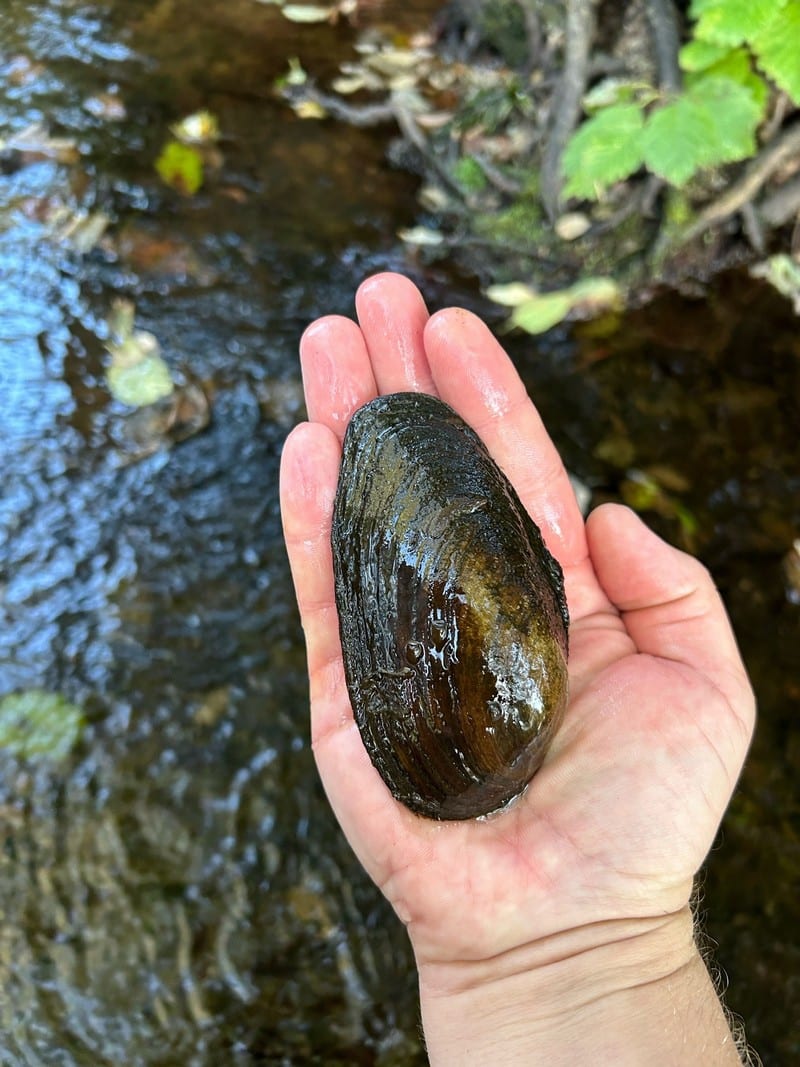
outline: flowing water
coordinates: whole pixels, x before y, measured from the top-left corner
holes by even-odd
[[[282,439],[303,411],[295,348],[304,325],[323,311],[351,313],[354,287],[373,270],[400,269],[419,280],[432,306],[454,301],[482,307],[473,284],[408,261],[395,230],[416,220],[415,182],[384,162],[388,132],[297,119],[271,90],[292,55],[323,75],[352,52],[353,26],[297,27],[257,0],[107,0],[6,0],[0,12],[0,137],[13,146],[0,153],[0,695],[39,688],[60,694],[83,710],[86,723],[70,756],[59,762],[0,753],[0,1063],[29,1065],[422,1064],[413,963],[403,931],[349,853],[326,806],[309,751],[303,645],[280,536],[276,476]],[[516,340],[514,353],[570,465],[600,499],[624,497],[642,470],[663,489],[651,518],[671,539],[684,539],[709,562],[728,600],[761,698],[762,724],[747,773],[705,878],[711,930],[732,980],[731,1005],[747,1017],[750,1037],[766,1057],[800,1054],[789,1020],[800,1017],[797,923],[799,747],[789,719],[798,698],[798,607],[786,596],[779,559],[800,530],[797,425],[800,385],[796,323],[783,301],[739,275],[719,280],[710,299],[665,297],[630,318],[611,340],[564,332],[540,345]],[[136,302],[136,327],[154,333],[178,382],[211,398],[209,427],[130,412],[110,397],[105,380],[108,311],[120,294]],[[171,124],[200,107],[214,111],[223,133],[200,193],[188,198],[164,186],[153,167]],[[435,3],[365,4],[362,19],[408,31],[424,28]],[[107,227],[99,240],[82,239],[76,218]]]

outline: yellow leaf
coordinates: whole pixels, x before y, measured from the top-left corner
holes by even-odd
[[[203,183],[203,162],[200,153],[194,148],[176,141],[170,141],[164,147],[155,164],[156,171],[165,183],[184,195],[193,196]]]

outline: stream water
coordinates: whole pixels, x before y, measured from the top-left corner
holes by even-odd
[[[472,281],[409,261],[395,230],[416,220],[415,182],[385,163],[387,132],[297,119],[270,90],[291,55],[324,75],[353,50],[353,26],[297,27],[257,0],[106,0],[6,0],[0,11],[0,135],[7,143],[37,123],[73,144],[15,148],[0,157],[0,695],[37,688],[59,693],[83,709],[87,724],[67,761],[28,760],[0,752],[0,1061],[10,1067],[118,1065],[422,1064],[413,963],[403,931],[361,872],[330,816],[309,751],[303,643],[280,536],[276,475],[282,439],[303,411],[295,347],[305,323],[324,311],[352,314],[353,289],[372,270],[401,269],[419,280],[432,306],[465,302],[489,314]],[[787,595],[779,561],[800,529],[800,343],[789,305],[743,275],[731,275],[700,297],[661,296],[609,338],[557,331],[544,343],[511,339],[515,357],[571,468],[592,488],[595,502],[632,493],[642,472],[662,488],[647,517],[668,537],[685,541],[710,564],[730,606],[759,693],[763,718],[748,768],[704,878],[709,930],[731,979],[730,1006],[746,1017],[749,1037],[768,1064],[800,1057],[800,1006],[798,777],[800,748],[790,720],[798,701],[798,607]],[[107,315],[118,294],[136,301],[136,327],[153,332],[178,380],[201,385],[211,401],[210,426],[178,442],[173,425],[139,420],[111,398],[105,383]],[[173,122],[201,107],[215,112],[223,134],[215,166],[199,194],[186,198],[164,186],[152,166]],[[408,31],[424,28],[436,4],[420,2],[365,5],[362,18]],[[82,248],[63,220],[102,212],[109,222],[103,238]]]

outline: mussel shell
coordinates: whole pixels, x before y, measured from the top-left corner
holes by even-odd
[[[333,516],[332,541],[336,597],[346,680],[355,718],[369,756],[394,796],[417,814],[439,819],[466,819],[494,811],[523,790],[539,766],[567,702],[568,617],[562,573],[511,486],[476,435],[451,408],[427,394],[401,393],[378,398],[355,412],[347,430]]]

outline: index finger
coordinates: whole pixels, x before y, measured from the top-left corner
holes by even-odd
[[[472,313],[460,308],[448,308],[434,314],[425,327],[424,341],[429,364],[440,397],[458,411],[484,441],[489,451],[514,486],[523,504],[540,527],[548,547],[565,568],[585,563],[588,553],[583,518],[567,473],[556,449],[510,358],[482,321]]]

